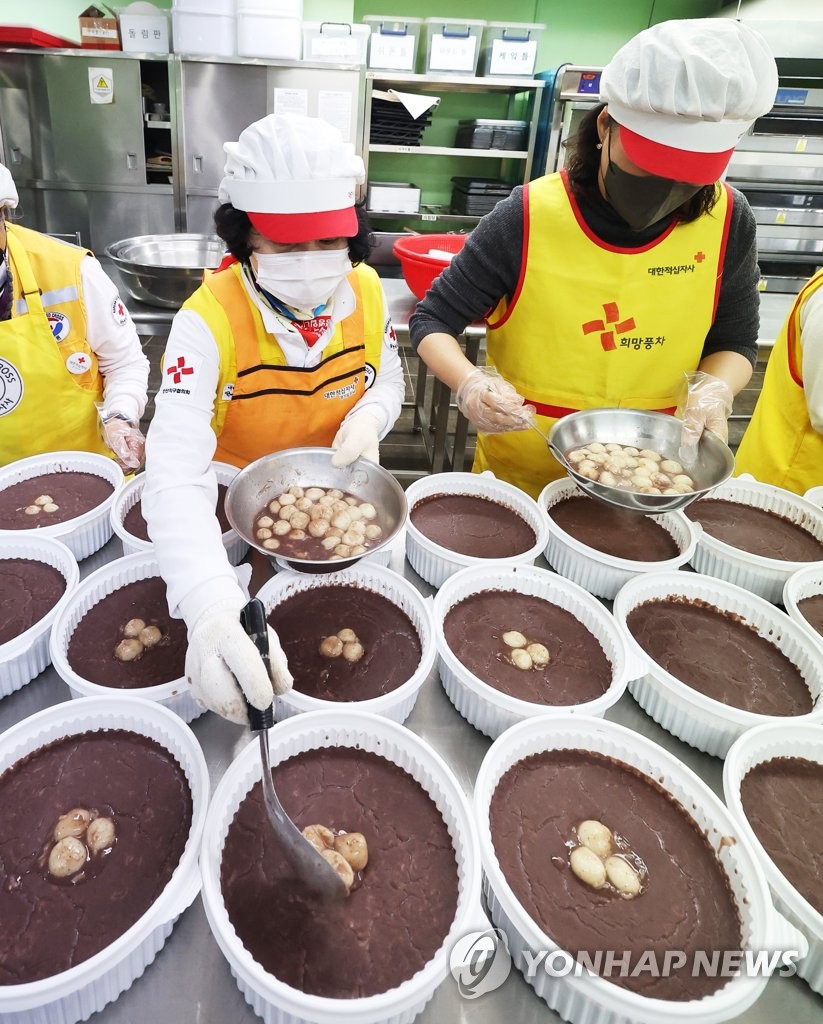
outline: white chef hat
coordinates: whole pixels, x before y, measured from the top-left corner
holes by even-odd
[[[620,140],[630,161],[656,176],[702,185],[718,180],[726,168],[736,145],[755,120],[772,108],[777,88],[776,63],[763,37],[749,27],[732,19],[688,19],[663,22],[637,34],[617,52],[601,74],[600,99],[608,104],[608,112],[620,126]]]
[[[11,174],[7,167],[0,163],[0,208],[5,207],[12,209],[17,207],[19,199],[17,191]]]
[[[335,237],[354,237],[358,231],[355,203],[356,185],[365,181],[364,165],[351,143],[344,142],[339,130],[322,119],[293,114],[271,114],[245,128],[237,142],[225,142],[227,158],[218,194],[220,200],[246,212],[254,226],[265,236],[283,244]]]

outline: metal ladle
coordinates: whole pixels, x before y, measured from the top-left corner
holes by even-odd
[[[246,699],[246,707],[252,732],[258,735],[262,765],[262,786],[264,807],[278,845],[288,860],[297,878],[309,892],[324,902],[338,901],[346,897],[348,891],[341,877],[334,869],[304,837],[282,807],[274,787],[269,754],[268,731],[274,723],[274,704],[262,711],[254,707]],[[264,606],[260,600],[255,598],[246,603],[240,614],[241,624],[254,643],[269,673],[270,663],[267,625]]]

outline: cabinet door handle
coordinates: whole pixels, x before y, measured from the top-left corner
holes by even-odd
[[[13,146],[10,149],[11,164],[22,164],[22,152],[20,147]]]
[[[202,155],[197,154],[193,156],[193,172],[199,174],[203,173],[203,159],[204,159]]]
[[[134,170],[137,165],[137,158],[135,153],[130,153],[130,152],[126,154],[126,162],[128,170]]]

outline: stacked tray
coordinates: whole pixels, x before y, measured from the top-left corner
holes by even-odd
[[[381,144],[419,146],[423,132],[431,122],[431,109],[415,120],[402,103],[372,97],[370,140],[371,144]]]
[[[453,183],[451,203],[451,212],[473,216],[482,216],[490,212],[499,201],[510,194],[514,186],[501,180],[486,178],[472,178],[456,176],[451,179]]]

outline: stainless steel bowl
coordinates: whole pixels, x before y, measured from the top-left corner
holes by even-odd
[[[568,452],[594,442],[619,444],[657,451],[663,456],[680,462],[679,453],[682,421],[670,415],[625,408],[603,408],[572,413],[557,421],[549,432],[548,441],[550,449],[581,489],[594,498],[615,506],[649,514],[655,514],[682,509],[728,479],[734,470],[734,456],[726,444],[711,432],[704,431],[698,444],[697,462],[683,468],[695,482],[697,490],[679,495],[651,495],[603,485],[579,474],[565,456]]]
[[[332,448],[305,447],[283,450],[263,457],[249,464],[234,477],[229,486],[225,500],[226,515],[233,529],[253,547],[281,565],[305,572],[334,572],[351,565],[391,543],[405,522],[408,509],[404,490],[389,472],[371,461],[359,459],[348,467],[338,468],[331,465]],[[381,543],[369,548],[364,554],[351,559],[319,560],[288,558],[276,555],[261,546],[253,532],[254,519],[267,503],[291,486],[338,488],[374,505],[378,512],[378,521],[384,531]]]
[[[200,285],[204,268],[212,269],[218,266],[225,251],[225,243],[217,236],[194,234],[136,236],[112,243],[106,250],[107,255],[117,267],[126,289],[134,299],[165,308],[177,309]]]

